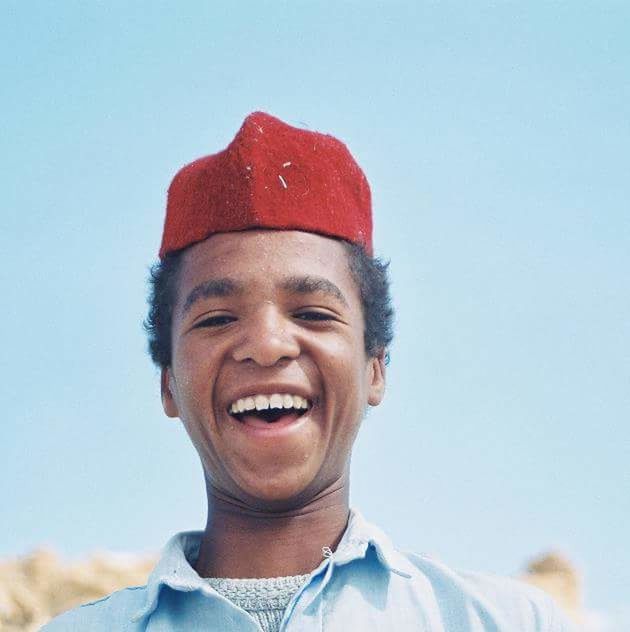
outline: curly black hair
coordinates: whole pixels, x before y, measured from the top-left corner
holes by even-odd
[[[341,240],[346,250],[351,273],[359,289],[365,325],[364,339],[366,352],[369,357],[374,357],[384,350],[388,361],[387,350],[393,338],[393,327],[394,311],[391,300],[388,273],[389,263],[369,256],[362,246]],[[170,367],[172,350],[171,331],[173,311],[177,297],[177,282],[184,249],[166,255],[163,260],[156,262],[149,270],[149,312],[143,325],[148,337],[148,349],[153,362],[160,368]]]

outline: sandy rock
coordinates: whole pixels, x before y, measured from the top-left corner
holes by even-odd
[[[55,553],[48,550],[38,550],[22,558],[0,561],[0,629],[4,632],[29,632],[37,630],[52,617],[77,605],[98,599],[107,594],[125,587],[144,584],[156,561],[155,557],[126,556],[111,554],[98,554],[85,561],[72,563],[62,562]]]
[[[583,606],[582,583],[581,575],[572,563],[562,554],[558,552],[548,552],[532,560],[527,564],[526,571],[516,578],[536,586],[551,595],[559,605],[576,624],[585,625],[585,615]]]

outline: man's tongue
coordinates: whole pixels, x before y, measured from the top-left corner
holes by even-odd
[[[276,425],[285,425],[295,422],[302,414],[292,410],[288,410],[285,412],[278,411],[278,413],[273,415],[266,414],[265,416],[254,414],[246,414],[241,416],[241,422],[254,427],[268,427]]]

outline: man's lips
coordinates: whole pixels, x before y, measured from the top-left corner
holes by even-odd
[[[291,433],[302,427],[307,420],[311,417],[310,413],[316,405],[316,400],[311,390],[295,384],[284,383],[260,384],[241,387],[241,391],[231,396],[226,407],[226,412],[232,422],[236,424],[239,429],[254,436],[276,437]]]

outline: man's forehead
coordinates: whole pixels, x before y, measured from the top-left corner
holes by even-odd
[[[260,270],[262,265],[284,269],[288,266],[307,272],[317,270],[328,270],[336,264],[345,264],[347,260],[342,242],[336,239],[317,234],[294,230],[278,230],[257,229],[216,234],[189,248],[185,254],[184,259],[187,269],[206,268],[216,271],[214,276],[232,276],[240,271],[245,272]],[[219,269],[222,274],[216,274]]]
[[[256,245],[261,246],[281,244],[285,247],[304,247],[316,245],[320,248],[338,248],[343,240],[320,233],[296,229],[249,228],[249,229],[215,233],[204,240],[190,247],[188,251],[193,252],[206,246],[211,245],[213,249],[221,248],[227,250],[247,246]]]
[[[319,235],[297,231],[248,230],[236,232],[216,234],[192,247],[185,254],[184,265],[178,280],[183,312],[187,311],[194,303],[203,298],[242,295],[262,287],[298,294],[325,293],[347,305],[348,282],[351,282],[346,251],[340,241]]]
[[[325,295],[336,300],[348,308],[348,302],[342,290],[332,281],[324,277],[312,275],[292,275],[287,277],[276,279],[272,286],[274,290],[286,293],[301,295],[318,294]],[[240,297],[245,295],[259,282],[252,280],[243,282],[227,278],[211,278],[195,286],[186,296],[181,310],[184,314],[196,303],[201,300],[210,298],[235,296]]]

